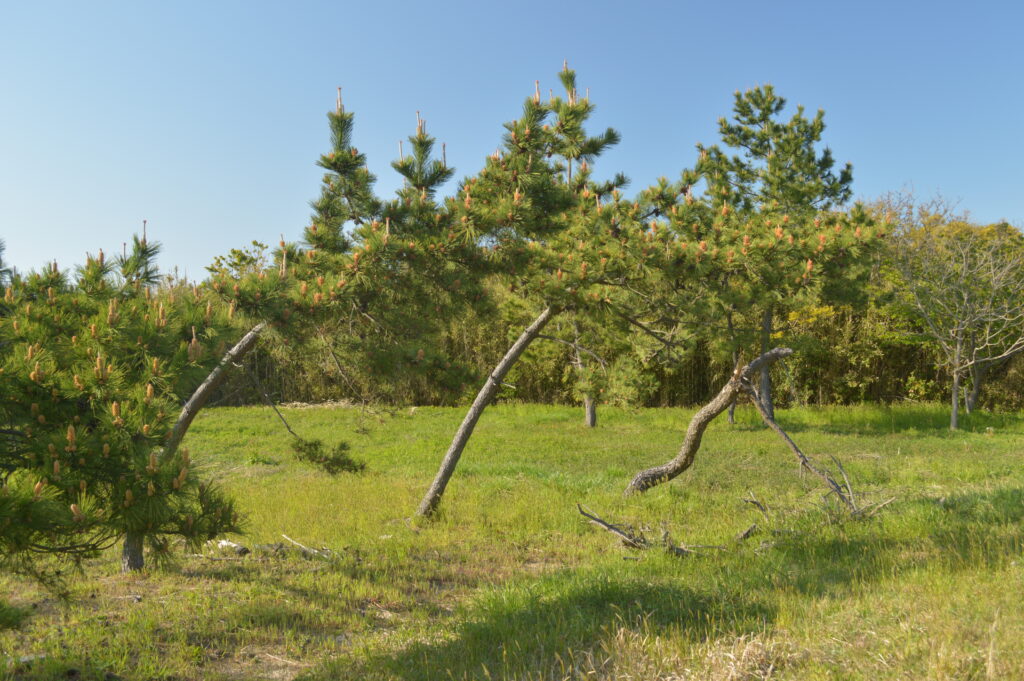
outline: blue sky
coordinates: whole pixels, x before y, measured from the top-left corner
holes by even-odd
[[[538,78],[544,91],[557,85],[556,73],[567,58],[597,107],[594,129],[614,126],[624,141],[597,164],[601,173],[626,172],[635,190],[692,164],[694,143],[717,141],[716,120],[729,113],[734,91],[770,82],[791,104],[826,110],[825,140],[839,162],[853,162],[855,194],[866,199],[910,185],[923,197],[941,191],[980,221],[1024,222],[1021,159],[1024,154],[1024,51],[1020,50],[1024,5],[1017,2],[637,2],[390,2],[54,2],[7,2],[0,5],[0,236],[6,243],[5,261],[24,271],[55,259],[64,268],[83,261],[85,252],[118,251],[147,218],[151,236],[165,245],[161,264],[201,278],[212,258],[256,239],[270,244],[299,237],[321,177],[314,160],[327,148],[326,111],[333,107],[336,86],[342,86],[347,110],[357,113],[356,145],[367,153],[383,194],[398,184],[388,165],[421,111],[431,133],[447,144],[448,159],[462,177],[475,171],[499,143],[502,122],[515,118]]]

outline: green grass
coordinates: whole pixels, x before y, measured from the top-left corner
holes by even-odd
[[[1024,416],[972,415],[961,432],[947,431],[948,413],[938,406],[832,408],[781,411],[779,420],[807,453],[821,463],[840,457],[863,503],[897,497],[873,519],[851,519],[826,500],[817,479],[799,472],[791,455],[749,410],[739,410],[737,426],[715,421],[690,472],[637,498],[621,495],[634,472],[673,457],[692,411],[602,409],[599,429],[585,429],[580,409],[504,404],[485,414],[447,492],[437,521],[409,521],[462,414],[459,410],[423,408],[376,416],[345,408],[285,409],[285,416],[303,437],[350,442],[352,456],[368,464],[363,474],[332,477],[294,461],[288,435],[268,408],[218,409],[201,414],[187,440],[192,453],[248,512],[246,546],[293,540],[335,552],[332,560],[260,554],[240,558],[212,551],[134,576],[118,576],[114,551],[71,578],[74,599],[65,606],[27,582],[0,577],[0,589],[14,609],[1,609],[0,677],[104,679],[312,679],[1024,679]],[[577,515],[577,501],[611,521],[631,524],[656,541],[665,528],[677,542],[724,546],[681,559],[658,549],[631,552]],[[751,493],[770,507],[767,519],[740,499]],[[755,522],[759,530],[744,542],[734,538]]]

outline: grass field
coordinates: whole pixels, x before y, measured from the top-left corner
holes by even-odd
[[[0,677],[108,679],[865,679],[1024,679],[1024,416],[971,416],[960,433],[947,431],[948,411],[930,406],[781,410],[778,419],[808,454],[823,464],[839,456],[863,502],[897,498],[874,517],[853,519],[824,499],[818,479],[799,472],[789,451],[746,410],[739,410],[737,426],[715,421],[693,468],[675,481],[629,499],[621,493],[635,471],[673,457],[691,412],[675,409],[630,411],[603,409],[598,429],[585,429],[579,409],[502,404],[486,413],[449,488],[437,521],[409,521],[462,414],[460,410],[425,408],[373,415],[347,408],[299,408],[283,410],[296,432],[331,443],[346,439],[367,471],[332,477],[293,461],[286,432],[268,408],[218,409],[201,414],[187,440],[194,457],[236,497],[248,516],[245,546],[294,541],[334,552],[332,560],[257,552],[243,558],[210,550],[134,576],[119,576],[114,551],[71,578],[73,599],[65,606],[27,582],[0,577],[0,594],[8,594],[0,622],[20,626],[0,632]],[[666,529],[677,543],[718,546],[681,559],[660,549],[630,551],[576,513],[577,501],[610,520],[639,528],[656,541]],[[767,517],[741,499],[751,494],[768,506]],[[757,523],[756,533],[741,542],[736,536]]]

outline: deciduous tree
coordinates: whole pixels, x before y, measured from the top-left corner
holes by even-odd
[[[928,224],[905,231],[896,241],[895,262],[902,276],[906,302],[923,324],[924,333],[939,349],[952,379],[950,429],[958,429],[961,385],[968,380],[971,385],[965,399],[968,411],[973,409],[987,374],[991,368],[1024,350],[1024,239],[1019,230],[1005,223],[983,226],[960,221],[936,225]]]

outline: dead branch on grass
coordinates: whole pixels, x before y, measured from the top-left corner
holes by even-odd
[[[744,541],[750,537],[757,533],[758,529],[757,523],[753,523],[745,530],[737,535],[736,542],[740,542]]]
[[[304,545],[284,534],[280,535],[286,540],[299,548],[304,556],[309,557],[316,557],[324,559],[330,559],[336,554],[326,547],[322,547],[319,549],[314,549]]]
[[[629,548],[643,550],[661,546],[669,553],[678,557],[688,557],[692,555],[699,555],[699,550],[726,550],[725,546],[711,545],[689,545],[675,542],[671,537],[666,528],[662,528],[661,543],[654,543],[647,539],[642,532],[637,532],[632,527],[609,523],[577,503],[578,512],[592,523],[610,532],[619,538],[623,545]]]
[[[635,534],[631,528],[614,525],[606,522],[596,515],[585,510],[583,506],[578,503],[577,506],[579,513],[588,519],[589,521],[618,536],[624,545],[630,548],[639,549],[645,549],[651,547],[648,541],[642,534]]]
[[[767,509],[767,507],[756,498],[752,490],[748,490],[749,498],[741,498],[742,502],[750,504],[756,507],[764,516],[766,520],[770,520]]]

